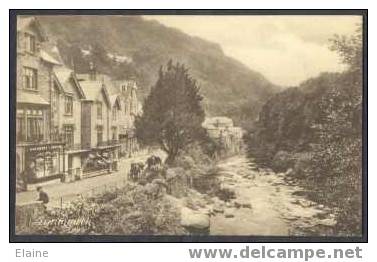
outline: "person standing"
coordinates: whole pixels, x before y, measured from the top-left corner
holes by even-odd
[[[39,197],[37,201],[42,201],[42,202],[44,205],[48,203],[49,201],[49,197],[47,193],[45,192],[44,191],[42,187],[40,186],[37,187],[37,192],[39,192]]]

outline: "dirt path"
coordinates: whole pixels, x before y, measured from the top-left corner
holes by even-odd
[[[317,226],[331,226],[335,224],[334,215],[330,213],[328,208],[305,199],[304,197],[294,194],[303,189],[295,185],[291,181],[284,179],[286,175],[274,173],[270,170],[258,169],[255,166],[249,159],[244,156],[238,156],[227,159],[219,165],[220,171],[220,176],[224,186],[232,189],[235,191],[237,198],[228,204],[224,213],[219,213],[211,218],[211,235],[260,235],[277,236],[296,235],[305,230]],[[250,203],[252,208],[237,208],[232,205],[237,202],[241,203]],[[226,215],[230,213],[235,216]]]

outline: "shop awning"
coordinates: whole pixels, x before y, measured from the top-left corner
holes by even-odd
[[[30,93],[18,92],[17,95],[17,103],[20,104],[28,104],[44,106],[48,106],[49,104],[47,101],[38,94]]]

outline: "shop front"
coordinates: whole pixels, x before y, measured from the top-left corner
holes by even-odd
[[[118,170],[118,164],[119,144],[113,145],[112,146],[110,142],[108,145],[103,145],[91,150],[91,151],[86,154],[83,154],[83,160],[82,158],[83,166],[83,178],[98,175],[111,173]]]
[[[64,156],[64,143],[47,143],[42,145],[40,144],[33,144],[25,145],[19,148],[18,152],[18,156],[24,159],[23,164],[24,162],[23,170],[21,173],[21,178],[28,187],[34,184],[38,184],[54,180],[61,180],[62,176],[65,171]]]

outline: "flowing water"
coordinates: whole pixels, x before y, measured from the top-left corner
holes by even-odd
[[[217,212],[211,219],[210,235],[257,235],[274,236],[303,235],[313,233],[313,228],[324,227],[331,227],[336,223],[334,214],[332,214],[330,209],[324,206],[308,200],[296,193],[304,190],[298,186],[283,173],[276,173],[267,169],[258,169],[252,160],[243,155],[239,155],[227,159],[217,166],[220,168],[219,175],[223,186],[235,191],[237,198],[223,205],[225,212]]]

